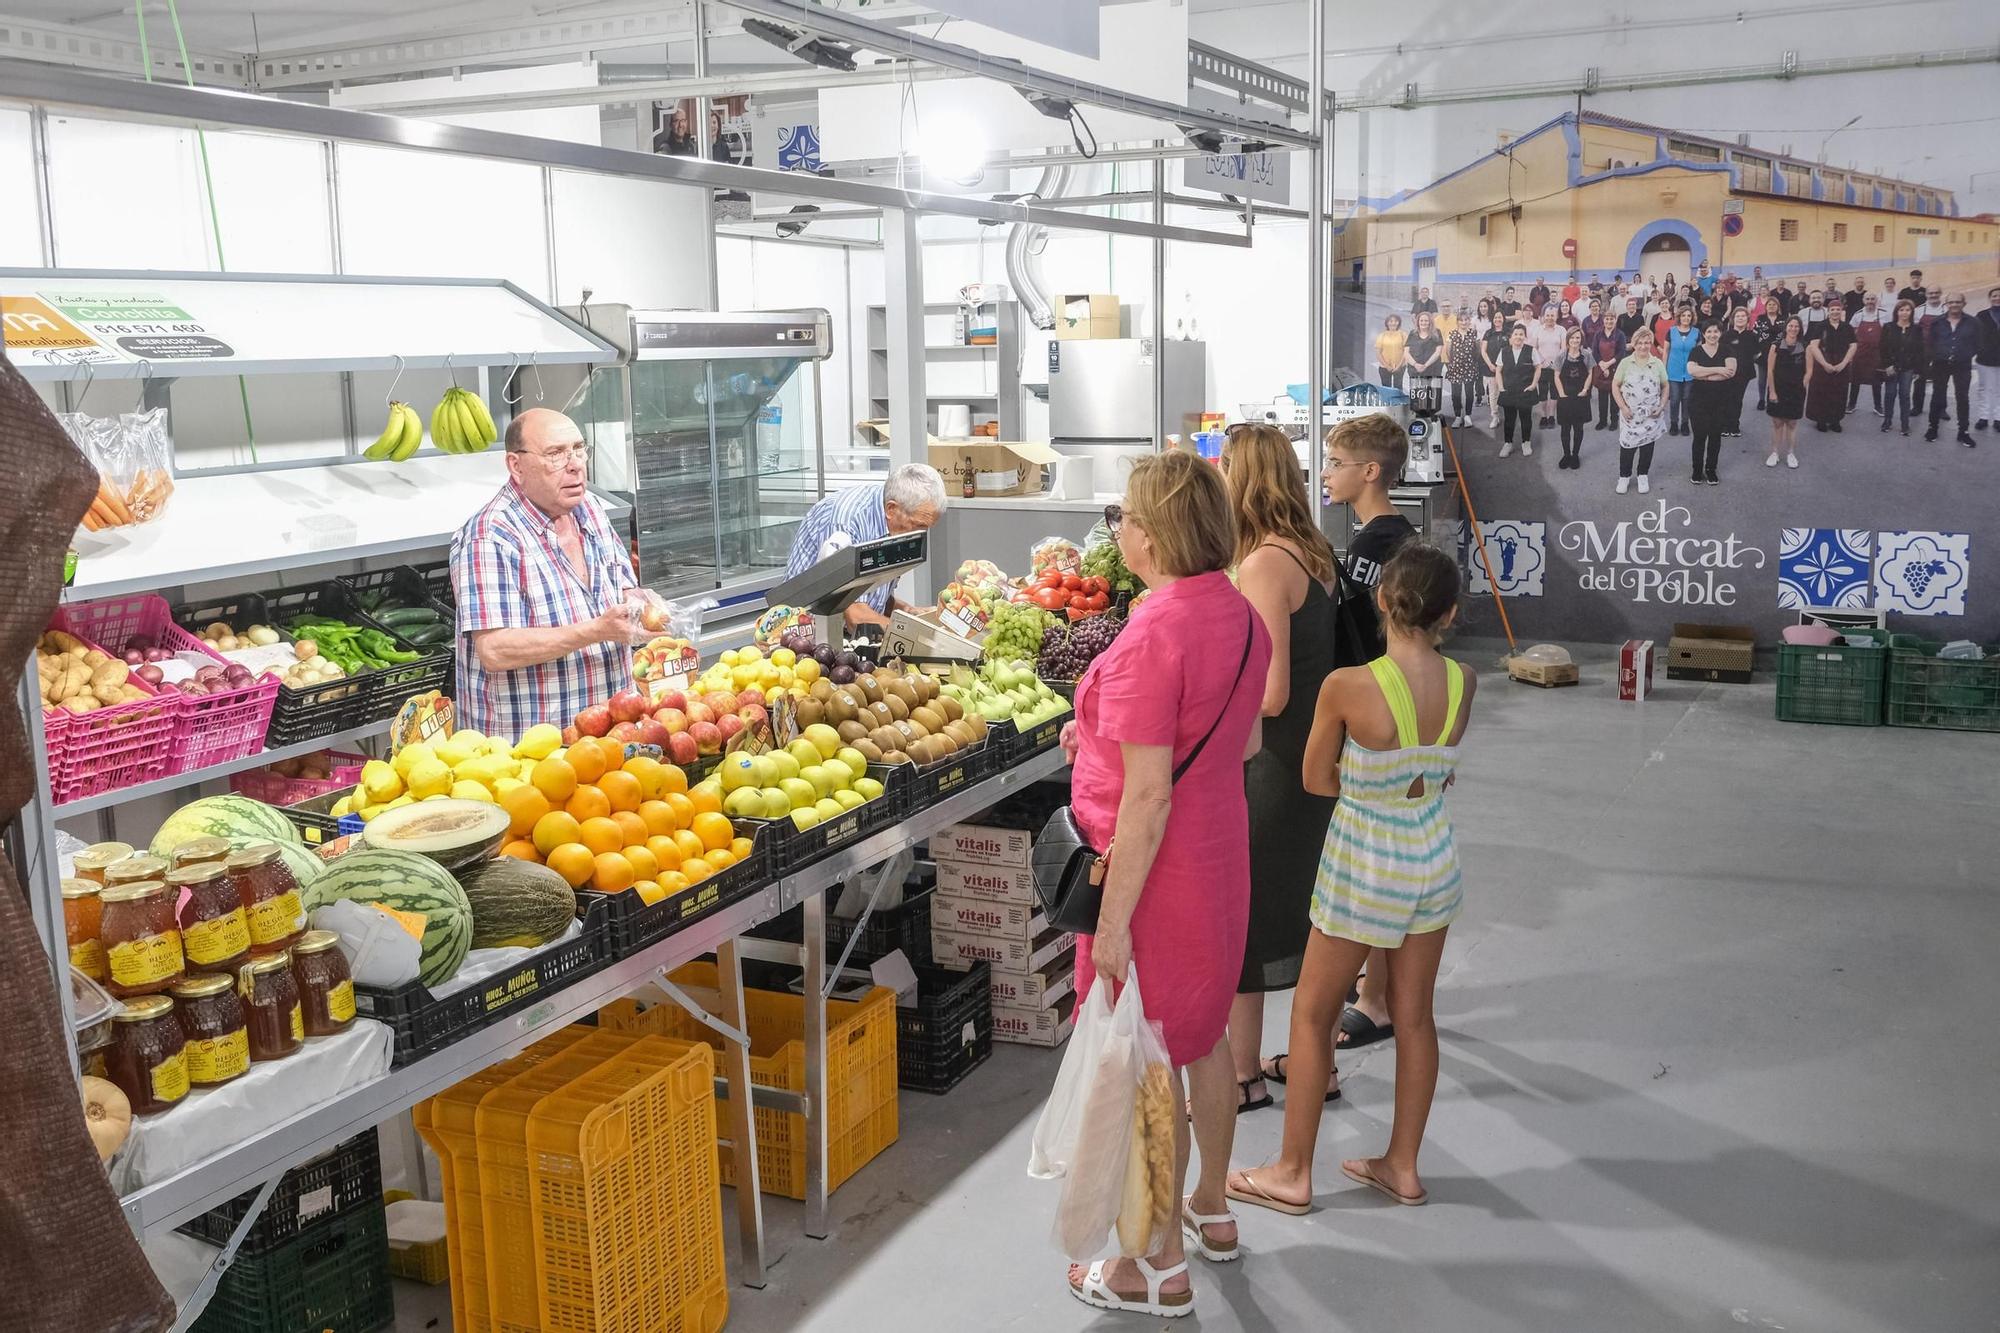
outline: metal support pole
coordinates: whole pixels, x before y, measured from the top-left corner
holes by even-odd
[[[1307,431],[1310,442],[1308,484],[1317,495],[1324,466],[1324,386],[1325,382],[1328,294],[1325,219],[1328,190],[1327,167],[1327,136],[1331,123],[1324,113],[1324,44],[1325,0],[1307,0],[1309,23],[1308,48],[1308,122],[1315,139],[1309,150],[1308,263],[1310,282],[1308,305]],[[1320,507],[1322,527],[1330,520],[1330,510]]]
[[[811,894],[803,903],[803,989],[805,1054],[804,1061],[806,1110],[804,1118],[807,1141],[806,1187],[804,1232],[810,1239],[825,1239],[830,1233],[827,1217],[828,1203],[829,1139],[827,1121],[827,1029],[825,947],[825,894]]]
[[[228,1238],[191,1294],[186,1304],[179,1309],[172,1333],[184,1333],[192,1327],[210,1301],[222,1278],[234,1262],[239,1248],[264,1211],[270,1197],[283,1175],[277,1172],[264,1180],[246,1213],[237,1221]]]
[[[735,940],[725,941],[717,950],[718,982],[724,1021],[738,1036],[726,1043],[722,1053],[724,1079],[728,1086],[727,1130],[734,1152],[736,1196],[743,1270],[741,1280],[746,1287],[765,1287],[764,1236],[749,1047],[742,1038],[747,1029],[741,967]]]
[[[30,141],[36,194],[38,235],[43,266],[49,268],[57,267],[57,243],[54,222],[47,125],[48,115],[45,107],[35,106],[29,112]]]
[[[925,371],[924,285],[921,242],[916,211],[905,208],[884,209],[881,225],[884,239],[885,311],[889,406],[891,467],[928,462],[926,443],[928,431],[927,385]],[[930,601],[931,577],[927,566],[912,571],[916,604]]]
[[[1166,249],[1164,239],[1157,236],[1152,241],[1153,417],[1156,450],[1164,452],[1167,447],[1167,423],[1165,419],[1165,355],[1164,346],[1166,332],[1164,306]],[[1152,166],[1152,217],[1155,223],[1163,222],[1165,215],[1165,162],[1156,160]]]

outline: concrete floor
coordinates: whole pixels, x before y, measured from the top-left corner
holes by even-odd
[[[1470,884],[1438,990],[1443,1069],[1424,1162],[1432,1204],[1404,1210],[1345,1182],[1337,1161],[1386,1143],[1394,1050],[1380,1047],[1346,1060],[1347,1100],[1325,1114],[1317,1212],[1301,1220],[1250,1210],[1243,1263],[1194,1269],[1198,1316],[1182,1327],[1216,1330],[1673,1330],[1741,1327],[1845,1332],[2000,1329],[2000,1045],[1992,1031],[2000,829],[1992,737],[1777,724],[1770,686],[1664,685],[1645,705],[1619,704],[1609,662],[1587,659],[1581,688],[1545,692],[1500,680],[1489,649],[1460,650],[1486,677],[1453,805]],[[1099,1316],[1064,1295],[1061,1262],[1046,1239],[1057,1187],[1025,1177],[1026,1141],[1060,1056],[1008,1046],[946,1098],[903,1096],[901,1141],[834,1195],[834,1238],[804,1241],[795,1204],[767,1205],[775,1262],[764,1291],[732,1290],[732,1332],[1141,1327],[1132,1316]],[[1275,1150],[1282,1114],[1274,1108],[1240,1120],[1236,1160],[1254,1165]],[[443,1327],[411,1300],[399,1328]],[[1267,1050],[1282,1047],[1286,1009],[1272,1006]]]

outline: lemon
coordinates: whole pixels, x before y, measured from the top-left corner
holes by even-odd
[[[328,812],[330,816],[337,819],[349,813],[353,807],[353,797],[349,795],[342,798],[333,805]]]
[[[512,756],[519,760],[538,761],[548,757],[561,745],[561,734],[558,728],[549,724],[537,724],[526,731],[518,744],[513,747]]]
[[[419,763],[438,758],[435,750],[428,743],[418,742],[405,747],[397,753],[393,761],[394,772],[407,784],[409,771]]]
[[[412,766],[408,779],[409,792],[420,799],[448,793],[452,784],[452,772],[440,758],[434,757]]]
[[[370,760],[364,766],[361,778],[361,786],[370,804],[383,804],[402,794],[405,784],[393,767],[388,763],[378,760]]]
[[[736,649],[727,649],[720,654],[718,661],[723,666],[733,668],[742,660],[742,654]]]
[[[385,804],[382,808],[386,811],[404,807],[415,803],[414,797],[406,793]]]
[[[486,737],[481,733],[469,729],[456,731],[433,745],[436,756],[454,769],[481,753]]]
[[[449,790],[449,796],[454,799],[493,803],[494,799],[493,793],[482,783],[469,779],[462,779],[453,783]]]

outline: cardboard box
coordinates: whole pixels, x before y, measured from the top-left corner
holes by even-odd
[[[934,924],[931,934],[933,963],[937,966],[963,970],[975,962],[986,961],[993,971],[1022,976],[1039,971],[1070,955],[1074,947],[1074,935],[1050,929],[1034,940],[969,935],[939,929]]]
[[[1038,904],[1012,903],[989,898],[967,897],[948,894],[941,888],[932,895],[931,929],[967,936],[980,936],[1027,941],[1042,935],[1049,927]]]
[[[1076,1003],[1073,995],[1051,1008],[1027,1010],[995,1006],[993,1010],[994,1041],[1048,1047],[1054,1047],[1067,1040],[1073,1029]]]
[[[1032,870],[1026,867],[1003,867],[939,860],[938,865],[937,892],[941,894],[1032,906],[1038,902]]]
[[[1065,957],[1036,972],[1020,974],[990,972],[990,993],[993,1006],[1020,1009],[1047,1009],[1075,992],[1074,957]]]
[[[1027,830],[965,823],[947,826],[933,834],[929,840],[930,858],[939,865],[941,882],[945,865],[1029,868],[1033,835]]]
[[[945,623],[945,616],[935,612],[913,612],[899,608],[893,611],[883,639],[883,658],[902,658],[908,664],[920,667],[958,663],[978,664],[983,652],[976,639]],[[969,628],[959,621],[959,628]]]
[[[1121,308],[1118,296],[1106,294],[1065,294],[1057,297],[1053,305],[1055,321],[1054,337],[1058,339],[1118,339],[1122,332]]]
[[[1667,673],[1669,679],[1733,683],[1750,683],[1753,673],[1755,633],[1748,627],[1684,623],[1675,623],[1669,643]]]
[[[1634,639],[1625,642],[1621,649],[1619,663],[1619,699],[1626,701],[1643,701],[1653,690],[1654,641]]]
[[[1548,663],[1533,661],[1518,653],[1507,658],[1507,671],[1510,679],[1546,688],[1580,684],[1580,669],[1574,662]]]
[[[962,497],[966,476],[972,476],[975,495],[980,498],[1001,498],[1040,495],[1045,488],[1047,471],[1060,456],[1049,444],[1032,442],[931,441],[928,446],[928,462],[943,476],[948,497]]]

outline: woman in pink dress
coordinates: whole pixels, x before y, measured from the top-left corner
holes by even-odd
[[[1082,833],[1110,855],[1098,932],[1078,939],[1076,969],[1080,1001],[1099,980],[1120,984],[1135,963],[1148,1019],[1158,1024],[1192,1113],[1203,1166],[1194,1193],[1183,1201],[1183,1225],[1153,1256],[1071,1267],[1071,1294],[1098,1308],[1176,1317],[1193,1310],[1184,1241],[1215,1262],[1237,1258],[1236,1230],[1224,1193],[1237,1109],[1237,1088],[1225,1032],[1245,949],[1251,886],[1243,762],[1260,746],[1259,715],[1272,645],[1260,619],[1226,574],[1235,546],[1232,511],[1218,469],[1192,454],[1173,452],[1144,459],[1132,469],[1124,505],[1107,513],[1127,565],[1149,590],[1114,643],[1080,679],[1064,744],[1073,762],[1072,805]],[[1177,1178],[1186,1179],[1190,1141],[1177,1116]]]

